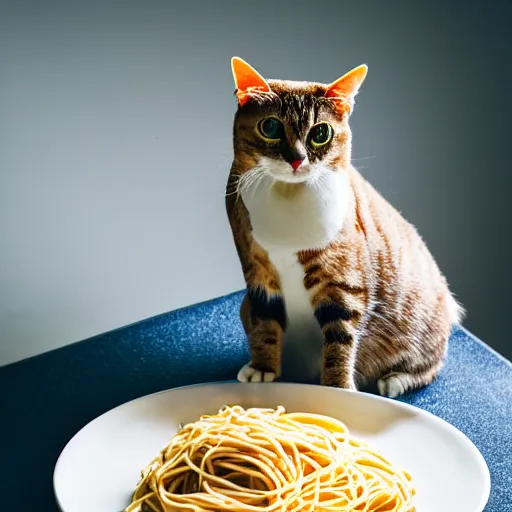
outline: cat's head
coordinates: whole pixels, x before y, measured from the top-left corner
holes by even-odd
[[[348,119],[353,109],[355,97],[366,76],[367,66],[361,65],[330,84],[264,79],[255,69],[238,57],[234,57],[231,62],[236,88],[235,92],[239,106],[235,116],[234,135],[235,166],[237,173],[242,174],[255,169],[263,169],[278,181],[293,183],[313,180],[323,173],[336,171],[348,165],[351,157],[351,135]]]

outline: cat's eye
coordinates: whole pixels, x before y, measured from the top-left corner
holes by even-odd
[[[282,123],[277,118],[271,117],[262,119],[257,126],[257,133],[265,140],[269,142],[277,142],[283,138],[284,132],[284,128]]]
[[[333,136],[333,130],[330,124],[324,122],[316,125],[312,127],[309,133],[309,140],[310,144],[313,148],[317,148],[323,146],[327,144],[332,140]]]

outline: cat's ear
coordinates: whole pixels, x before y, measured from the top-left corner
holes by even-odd
[[[367,65],[363,64],[353,69],[329,85],[326,91],[325,96],[332,99],[335,103],[338,109],[342,113],[346,112],[350,113],[354,104],[354,99],[366,77],[368,69]]]
[[[263,93],[271,91],[270,87],[266,81],[258,72],[242,59],[238,57],[233,57],[231,61],[233,75],[236,89],[235,93],[237,97],[239,105],[242,106],[250,100],[251,94],[256,93]]]

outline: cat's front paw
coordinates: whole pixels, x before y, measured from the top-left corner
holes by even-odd
[[[249,365],[251,364],[247,364],[242,367],[238,373],[237,378],[239,382],[253,382],[251,383],[260,382],[273,382],[276,378],[276,373],[270,372],[263,372],[254,368]]]
[[[379,393],[383,396],[391,398],[395,398],[405,393],[411,386],[410,374],[399,372],[392,372],[379,379],[377,383]]]

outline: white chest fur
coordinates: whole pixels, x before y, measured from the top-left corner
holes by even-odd
[[[242,192],[242,197],[249,212],[255,239],[268,251],[275,249],[284,250],[295,253],[302,250],[325,247],[336,237],[342,227],[348,206],[349,188],[347,177],[343,174],[325,170],[325,173],[313,183],[300,183],[296,184],[277,182],[270,176],[265,176],[254,186]]]
[[[309,295],[303,284],[304,270],[298,260],[297,253],[303,250],[325,247],[336,238],[342,228],[348,205],[349,192],[348,183],[345,174],[326,171],[315,183],[288,184],[276,182],[271,176],[262,178],[256,186],[242,192],[242,198],[249,212],[255,240],[268,252],[270,259],[278,273],[288,319],[288,325],[285,335],[283,351],[283,378],[300,381],[314,381],[319,377],[322,355],[322,336],[311,306]]]

